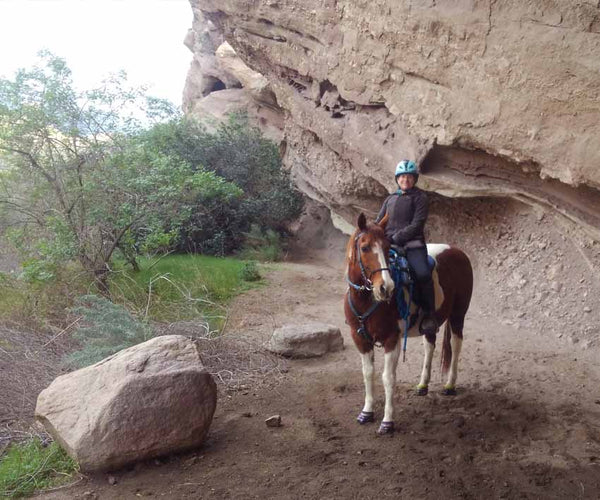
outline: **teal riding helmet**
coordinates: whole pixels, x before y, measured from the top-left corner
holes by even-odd
[[[411,174],[418,178],[419,173],[418,168],[415,162],[411,160],[402,160],[397,164],[395,172],[395,178],[401,175],[406,174]]]

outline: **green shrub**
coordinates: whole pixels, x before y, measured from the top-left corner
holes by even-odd
[[[81,316],[80,324],[73,336],[81,342],[82,348],[67,356],[68,363],[79,368],[93,364],[121,350],[148,340],[153,334],[149,326],[135,319],[124,307],[115,304],[105,298],[93,295],[85,295],[78,300],[79,305],[71,311]]]
[[[283,249],[280,235],[275,231],[268,229],[264,232],[257,224],[253,224],[249,232],[244,234],[246,238],[243,248],[240,255],[244,259],[261,261],[262,262],[273,262],[281,259],[283,254]]]
[[[189,200],[190,214],[182,223],[176,250],[222,256],[238,252],[244,243],[244,236],[253,223],[277,233],[285,232],[286,224],[300,215],[303,203],[301,194],[294,188],[288,172],[282,168],[278,145],[262,136],[259,129],[251,126],[245,114],[232,114],[227,122],[220,124],[215,132],[211,132],[201,123],[189,118],[179,118],[153,127],[139,138],[144,150],[155,150],[170,158],[174,158],[190,166],[196,171],[202,170],[206,173],[211,173],[223,181],[220,191],[206,189]]]
[[[76,462],[72,459],[55,443],[45,446],[37,438],[27,442],[11,445],[5,454],[0,460],[0,497],[16,498],[30,495],[36,490],[45,489],[58,486],[69,482],[78,470]]]
[[[249,282],[259,281],[262,277],[259,272],[258,268],[257,263],[253,261],[249,261],[241,268],[240,272],[240,276],[242,280]]]

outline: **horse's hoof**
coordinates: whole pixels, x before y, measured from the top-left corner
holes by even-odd
[[[389,422],[382,421],[379,428],[377,432],[378,435],[388,435],[393,434],[395,430],[393,421]]]
[[[357,421],[362,425],[368,423],[374,422],[374,414],[373,412],[369,412],[361,411],[357,417]]]
[[[455,387],[451,386],[447,386],[449,387],[444,387],[442,394],[446,396],[453,396],[457,395],[457,391]]]
[[[418,385],[416,389],[416,394],[419,396],[424,396],[428,394],[428,386],[424,386]]]

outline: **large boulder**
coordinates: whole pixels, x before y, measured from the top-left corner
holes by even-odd
[[[56,378],[38,397],[35,415],[53,437],[79,463],[82,470],[110,470],[147,458],[198,447],[206,438],[216,406],[216,386],[212,377],[203,367],[196,345],[184,336],[171,335],[156,338],[122,351],[91,366]]]
[[[305,358],[321,356],[328,352],[337,351],[343,349],[343,339],[339,328],[334,326],[316,322],[299,325],[286,325],[275,330],[266,347],[270,351],[283,356],[297,358]]]

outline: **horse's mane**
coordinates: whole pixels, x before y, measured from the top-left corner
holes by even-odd
[[[346,249],[346,267],[348,268],[349,264],[354,260],[355,260],[355,239],[359,232],[359,229],[356,229],[349,238]]]

